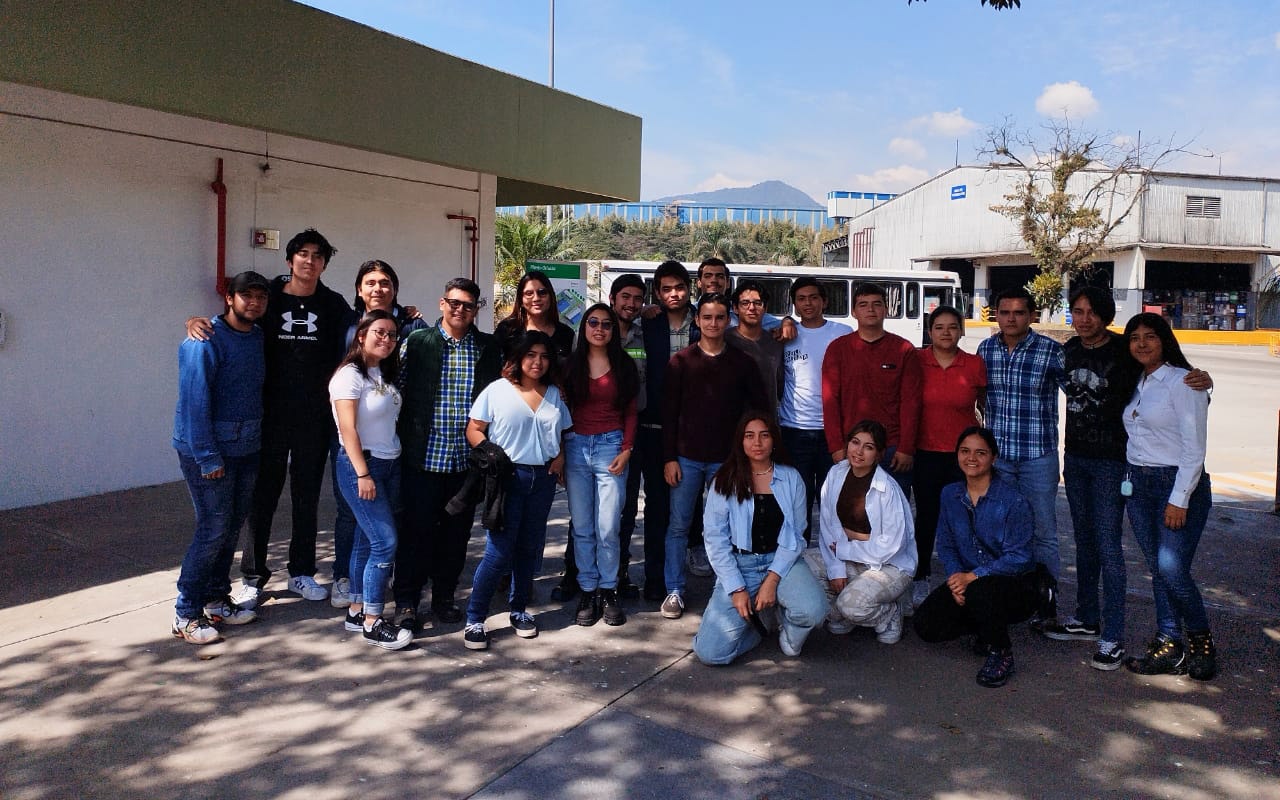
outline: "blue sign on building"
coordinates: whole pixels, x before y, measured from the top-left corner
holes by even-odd
[[[951,200],[964,199],[966,196],[967,185],[957,185],[951,187]]]

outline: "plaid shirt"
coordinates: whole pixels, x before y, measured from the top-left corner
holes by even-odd
[[[999,332],[982,342],[977,350],[986,365],[988,378],[986,416],[987,423],[996,436],[1001,458],[1016,462],[1032,460],[1058,447],[1058,390],[1066,381],[1063,347],[1054,340],[1032,331],[1010,353]]]
[[[442,371],[435,396],[432,427],[427,442],[424,469],[430,472],[458,472],[467,469],[467,455],[470,449],[465,440],[464,433],[470,408],[475,374],[475,365],[481,355],[475,339],[470,331],[459,341],[445,332],[443,326],[438,326],[444,345]]]

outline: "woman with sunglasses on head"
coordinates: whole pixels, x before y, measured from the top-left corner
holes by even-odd
[[[568,362],[574,343],[574,332],[572,328],[560,321],[556,293],[548,276],[540,271],[532,270],[525,273],[518,282],[516,292],[516,301],[511,313],[496,326],[494,332],[505,356],[508,350],[525,331],[537,330],[549,337],[553,344],[553,355],[557,362],[557,369],[562,369]]]
[[[375,309],[361,319],[346,356],[328,385],[341,448],[337,456],[336,478],[357,522],[350,560],[351,589],[345,629],[361,632],[367,644],[398,651],[412,641],[412,633],[390,625],[382,616],[387,581],[396,552],[396,527],[394,515],[399,499],[400,470],[398,460],[401,447],[395,428],[402,401],[395,383],[398,369],[396,321],[389,312]]]
[[[476,570],[466,616],[464,644],[467,649],[487,649],[490,640],[484,623],[499,577],[511,572],[510,622],[518,637],[535,638],[539,631],[533,616],[526,611],[534,579],[545,546],[546,528],[557,479],[562,475],[565,459],[562,449],[562,433],[572,425],[570,414],[555,383],[556,370],[551,339],[539,330],[524,331],[511,347],[502,376],[487,386],[472,405],[465,435],[471,447],[479,447],[487,441],[502,449],[514,467],[506,482],[502,529],[489,529],[484,555]]]
[[[620,557],[619,529],[626,490],[627,472],[636,432],[636,399],[640,379],[634,361],[621,349],[616,315],[608,305],[600,303],[589,308],[583,316],[576,346],[564,382],[565,397],[574,419],[574,427],[565,437],[566,464],[565,479],[573,531],[572,540],[581,594],[576,614],[577,625],[590,626],[603,617],[606,625],[622,625],[626,620],[616,592]]]
[[[748,410],[737,423],[732,451],[715,474],[705,503],[704,532],[707,554],[716,575],[716,583],[692,645],[695,655],[706,665],[727,665],[759,644],[766,629],[759,616],[776,607],[779,619],[778,645],[785,656],[798,656],[805,640],[827,613],[828,605],[824,591],[800,556],[805,547],[803,533],[807,522],[805,484],[782,448],[780,428],[771,414]]]
[[[1125,666],[1137,674],[1188,674],[1196,680],[1209,680],[1217,673],[1216,652],[1202,597],[1189,571],[1212,504],[1210,478],[1204,467],[1207,444],[1208,395],[1183,383],[1191,368],[1169,326],[1162,316],[1143,312],[1129,319],[1124,334],[1132,360],[1126,387],[1133,386],[1131,397],[1122,414],[1126,432],[1127,478],[1121,493],[1128,494],[1127,515],[1151,573],[1158,631],[1143,657],[1126,659]]]

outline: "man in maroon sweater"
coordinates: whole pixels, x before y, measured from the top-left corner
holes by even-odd
[[[664,578],[668,594],[660,609],[665,618],[679,618],[684,610],[685,555],[689,528],[697,502],[734,445],[733,434],[741,415],[749,409],[768,409],[768,400],[756,362],[742,351],[728,347],[724,337],[729,324],[729,300],[720,292],[704,296],[698,307],[697,324],[701,334],[699,340],[672,356],[666,368],[663,423],[664,475],[671,488],[669,522],[665,542]]]
[[[909,497],[922,399],[922,370],[915,348],[906,340],[883,329],[886,312],[885,290],[877,284],[865,283],[855,288],[853,314],[858,324],[855,332],[836,339],[827,349],[822,366],[822,391],[825,434],[833,462],[838,463],[845,458],[846,432],[859,422],[870,418],[884,425],[888,433],[888,446],[882,463]]]

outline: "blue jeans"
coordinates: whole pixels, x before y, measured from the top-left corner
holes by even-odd
[[[1033,555],[1036,562],[1045,566],[1054,579],[1058,579],[1060,567],[1055,505],[1059,478],[1058,450],[1054,449],[1038,457],[1024,461],[1012,461],[1002,458],[997,459],[994,466],[997,473],[1016,487],[1030,505],[1033,517]]]
[[[810,520],[814,501],[819,495],[821,487],[833,463],[830,453],[827,449],[825,431],[821,429],[810,430],[787,427],[781,427],[783,445],[790,456],[804,483],[806,495],[806,528],[804,534],[807,543],[812,541]]]
[[[683,594],[686,584],[684,570],[689,531],[698,502],[721,463],[696,461],[677,456],[682,475],[680,482],[671,489],[669,523],[665,540],[664,580],[666,592]]]
[[[1120,643],[1124,642],[1124,622],[1126,571],[1122,541],[1122,525],[1124,513],[1124,498],[1120,493],[1120,485],[1124,478],[1125,463],[1117,460],[1080,457],[1068,453],[1064,457],[1063,478],[1071,514],[1076,551],[1077,581],[1077,619],[1088,625],[1101,625],[1102,640]],[[1103,602],[1100,612],[1098,589],[1101,576]]]
[[[762,638],[753,625],[739,614],[722,583],[718,579],[691,646],[702,664],[727,665],[759,644]],[[780,624],[787,632],[789,641],[799,648],[810,633],[827,615],[828,603],[825,591],[801,557],[794,562],[777,587],[777,602],[780,609]],[[774,554],[734,554],[737,565],[753,602],[774,558]]]
[[[489,606],[500,576],[512,572],[510,603],[511,612],[525,611],[528,604],[532,581],[545,548],[546,526],[555,492],[556,480],[547,470],[546,466],[515,465],[513,474],[507,479],[504,509],[504,527],[500,530],[488,530],[484,555],[476,570],[466,613],[468,624],[483,623],[488,615]]]
[[[332,572],[335,584],[339,579],[350,577],[349,571],[350,557],[354,540],[356,524],[355,516],[342,493],[337,470],[337,454],[342,449],[335,432],[330,445],[330,462],[333,494],[336,508],[334,527],[334,558]]]
[[[583,592],[592,592],[598,588],[615,589],[617,585],[620,554],[619,532],[622,509],[626,498],[627,472],[617,475],[610,474],[607,468],[620,453],[623,437],[621,429],[601,434],[586,435],[570,433],[565,438],[566,487],[573,531],[572,535],[578,582]]]
[[[337,455],[338,478],[342,493],[350,506],[357,522],[350,559],[351,604],[363,603],[365,615],[382,615],[387,581],[395,557],[397,542],[395,513],[399,500],[400,477],[399,460],[366,457],[367,468],[375,483],[376,492],[373,501],[359,498],[356,473],[344,448]]]
[[[1190,567],[1212,504],[1210,478],[1204,472],[1190,498],[1184,527],[1174,531],[1164,525],[1164,515],[1176,476],[1176,467],[1141,467],[1130,464],[1128,468],[1134,491],[1127,504],[1129,519],[1152,576],[1152,583],[1159,633],[1181,641],[1180,621],[1187,631],[1207,631],[1209,627],[1201,595],[1190,574]]]
[[[236,548],[238,533],[249,513],[258,466],[258,455],[235,457],[223,456],[225,475],[216,479],[204,479],[197,461],[179,452],[180,467],[189,490],[195,512],[195,529],[193,539],[183,560],[177,584],[176,615],[190,620],[201,615],[205,604],[218,600],[230,592],[229,572]]]

